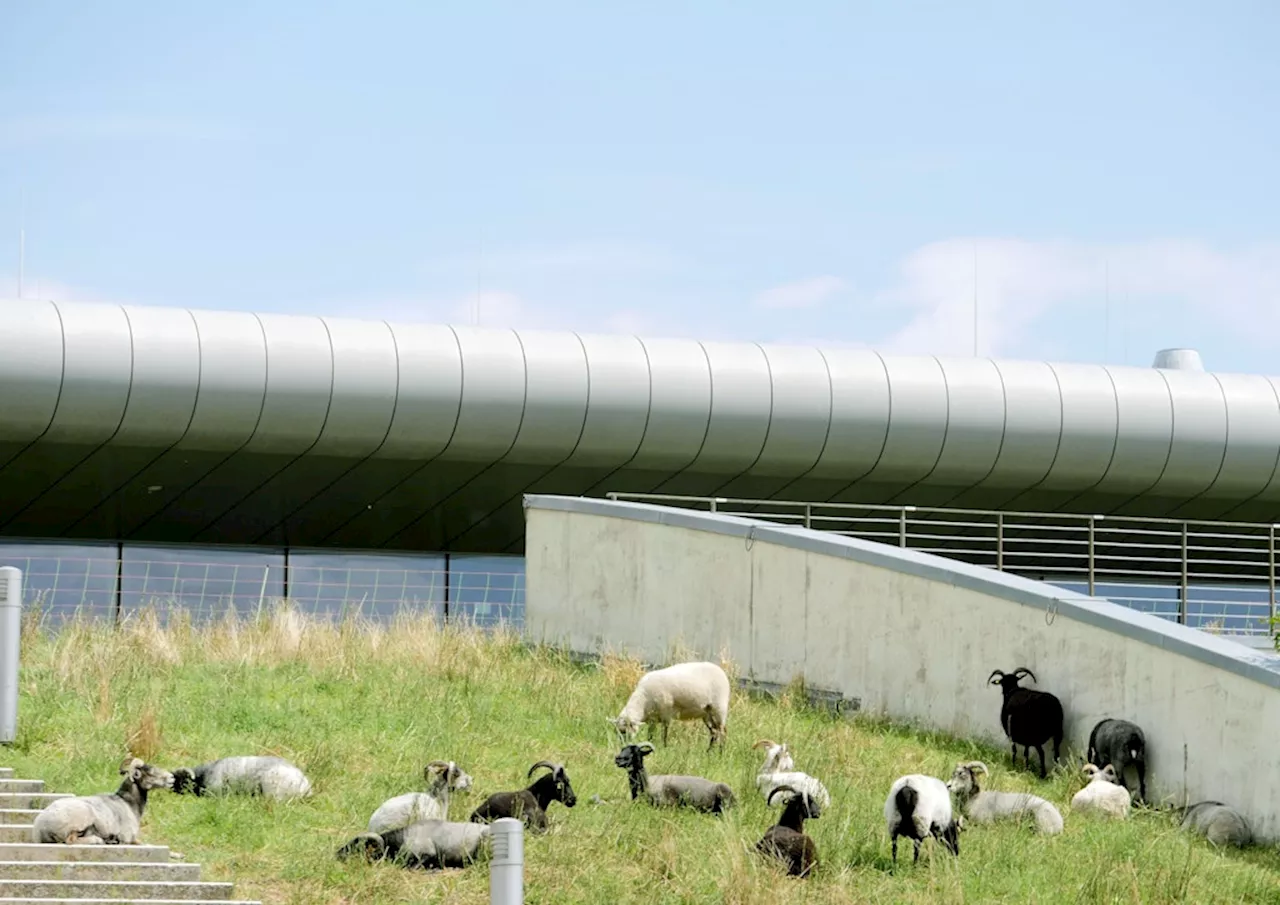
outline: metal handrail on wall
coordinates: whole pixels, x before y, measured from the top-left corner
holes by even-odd
[[[806,527],[927,552],[1079,590],[1185,624],[1237,634],[1271,635],[1276,615],[1277,543],[1275,524],[1104,515],[991,510],[611,492],[608,499],[679,506]]]

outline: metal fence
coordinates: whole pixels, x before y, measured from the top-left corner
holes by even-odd
[[[524,557],[459,554],[392,554],[332,551],[267,551],[239,549],[117,545],[73,545],[49,543],[0,544],[0,566],[16,566],[24,573],[24,606],[37,609],[42,619],[55,623],[75,615],[119,620],[142,608],[153,607],[163,616],[180,609],[197,622],[224,617],[230,611],[242,616],[255,614],[279,599],[288,599],[305,612],[334,620],[352,612],[377,620],[387,620],[402,610],[427,611],[442,621],[467,621],[483,627],[523,624],[525,596]]]
[[[625,493],[609,493],[607,498],[699,509],[811,528],[926,552],[1042,581],[1095,596],[1183,624],[1224,634],[1264,637],[1271,635],[1276,609],[1277,551],[1276,525],[1266,524],[1047,513]]]

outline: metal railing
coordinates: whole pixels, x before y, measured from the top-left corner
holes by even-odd
[[[1046,582],[1099,597],[1184,624],[1226,634],[1270,636],[1276,612],[1277,548],[1275,524],[1183,520],[1122,516],[963,509],[610,492],[609,499],[679,506],[810,528],[926,552]]]

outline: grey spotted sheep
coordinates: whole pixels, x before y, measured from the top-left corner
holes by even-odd
[[[138,845],[141,819],[147,804],[149,792],[158,789],[171,789],[173,782],[173,774],[132,757],[121,766],[120,771],[124,778],[115,792],[57,799],[38,813],[33,823],[33,836],[36,843]]]

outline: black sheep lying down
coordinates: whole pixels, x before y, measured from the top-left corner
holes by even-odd
[[[489,823],[494,820],[507,817],[520,819],[531,832],[544,832],[547,828],[547,809],[552,801],[559,801],[569,808],[576,806],[576,797],[563,764],[540,760],[529,769],[528,777],[541,767],[549,771],[523,790],[493,793],[474,810],[470,817],[471,822]]]

